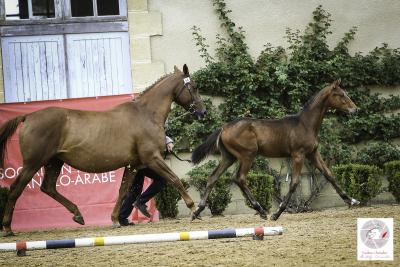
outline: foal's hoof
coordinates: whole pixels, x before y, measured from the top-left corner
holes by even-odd
[[[271,220],[276,221],[279,217],[281,215],[279,215],[275,213],[273,215],[272,213]]]
[[[84,225],[85,225],[85,223],[83,217],[79,215],[75,215],[74,217],[73,215],[73,220],[79,224]]]
[[[265,213],[259,213],[260,217],[265,220],[267,220],[267,214]]]
[[[199,213],[195,212],[193,212],[191,216],[191,221],[194,221],[196,219],[202,220],[202,219]]]
[[[352,206],[356,206],[360,205],[360,201],[356,200],[357,199],[352,198],[349,206],[352,207]]]

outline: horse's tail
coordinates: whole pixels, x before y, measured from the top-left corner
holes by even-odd
[[[212,134],[207,137],[206,141],[195,148],[193,152],[191,157],[192,163],[196,165],[206,158],[209,154],[216,152],[219,141],[222,128],[220,128],[215,130]]]
[[[4,159],[6,154],[6,150],[8,139],[13,135],[17,128],[19,124],[25,120],[25,116],[19,116],[10,120],[3,124],[0,128],[0,167],[4,167]]]

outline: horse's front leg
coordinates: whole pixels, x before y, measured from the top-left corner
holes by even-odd
[[[195,210],[195,206],[193,200],[187,192],[185,188],[180,180],[177,175],[173,173],[173,172],[164,161],[162,158],[161,154],[159,154],[151,160],[146,165],[151,169],[156,172],[161,176],[163,177],[175,187],[178,191],[189,209],[191,210],[192,214],[194,214]]]
[[[127,166],[124,171],[119,190],[119,194],[116,203],[112,212],[111,218],[114,227],[120,227],[118,218],[123,199],[127,193],[133,182],[134,178],[135,170],[129,166]]]
[[[360,203],[359,201],[347,195],[347,194],[338,184],[336,180],[333,176],[323,160],[318,150],[315,150],[313,153],[308,156],[308,158],[324,176],[332,185],[336,191],[343,200],[346,203],[350,206],[359,205]]]
[[[292,195],[295,191],[300,181],[300,177],[301,171],[304,161],[304,157],[301,153],[296,155],[292,156],[293,167],[292,168],[292,174],[289,191],[288,192],[284,199],[280,204],[277,210],[271,217],[272,220],[277,220],[281,214],[286,208],[289,201]]]

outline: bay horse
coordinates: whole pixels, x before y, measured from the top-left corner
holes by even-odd
[[[308,159],[323,174],[343,200],[349,205],[359,205],[358,201],[348,196],[339,186],[321,157],[318,149],[319,139],[318,135],[320,130],[323,118],[328,109],[337,109],[349,113],[357,112],[357,107],[340,86],[340,80],[337,80],[317,93],[305,106],[302,111],[295,115],[290,115],[280,119],[256,119],[246,118],[230,122],[213,132],[204,143],[196,147],[192,154],[192,162],[197,165],[209,154],[219,151],[221,155],[221,161],[208,178],[206,189],[197,209],[192,215],[193,220],[205,209],[207,199],[218,178],[235,162],[240,162],[234,181],[239,187],[254,209],[259,213],[262,218],[267,219],[267,214],[263,207],[257,202],[247,186],[245,180],[247,175],[257,154],[267,157],[290,157],[293,163],[292,174],[289,191],[284,199],[280,204],[278,210],[273,214],[271,219],[277,220],[286,207],[299,182],[299,178],[304,161]]]
[[[145,166],[150,168],[163,177],[177,189],[188,207],[194,212],[195,208],[194,202],[185,189],[181,182],[164,161],[162,153],[165,148],[165,135],[164,124],[171,109],[171,105],[173,101],[200,117],[204,116],[206,111],[195,82],[190,77],[188,68],[185,63],[181,72],[175,65],[174,72],[161,78],[133,101],[126,102],[106,111],[89,111],[75,110],[56,107],[51,107],[11,119],[0,127],[0,167],[4,166],[6,144],[11,135],[15,132],[19,124],[23,123],[19,133],[20,148],[23,159],[23,167],[10,189],[2,223],[5,231],[4,236],[13,235],[11,224],[15,203],[28,183],[39,169],[44,165],[45,173],[40,189],[45,193],[57,201],[73,214],[73,220],[78,223],[84,225],[84,220],[77,206],[58,192],[56,188],[56,182],[63,164],[66,163],[76,169],[87,172],[98,173],[111,171],[126,166],[119,191],[119,195],[111,216],[112,221],[115,226],[119,226],[118,215],[122,199],[132,182],[134,175],[134,169]]]

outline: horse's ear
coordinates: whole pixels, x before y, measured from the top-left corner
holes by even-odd
[[[183,74],[184,72],[185,76],[189,76],[190,74],[189,75],[189,70],[186,64],[184,64],[183,67]]]
[[[174,73],[176,73],[180,72],[180,71],[176,65],[174,65]]]
[[[334,87],[336,87],[340,85],[341,81],[340,77],[339,79],[337,79],[334,83]]]

